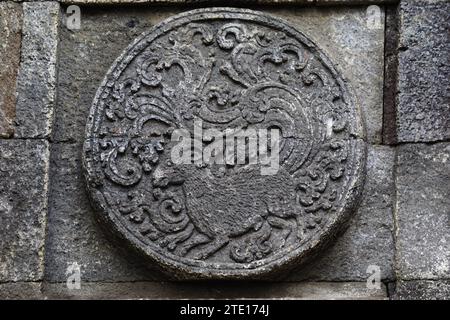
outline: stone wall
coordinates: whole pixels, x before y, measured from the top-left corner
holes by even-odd
[[[225,4],[221,1],[82,0],[0,2],[0,55],[3,61],[0,71],[0,298],[291,298],[446,299],[450,298],[449,241],[450,188],[450,151],[449,46],[450,2],[443,0],[421,0],[403,1],[339,0],[233,1],[232,5],[259,10],[285,19],[308,35],[333,61],[352,89],[361,106],[367,129],[368,154],[366,179],[361,202],[346,231],[312,261],[275,282],[174,282],[139,257],[110,241],[95,219],[85,188],[81,165],[81,153],[87,116],[95,93],[110,65],[128,44],[145,30],[172,15],[194,8]],[[81,7],[81,30],[71,30],[65,26],[66,10],[71,3]],[[81,267],[81,289],[67,289],[68,269],[74,262]],[[367,7],[373,4],[380,6],[382,22],[376,29],[367,28]],[[366,286],[369,266],[379,266],[382,284],[376,290]]]

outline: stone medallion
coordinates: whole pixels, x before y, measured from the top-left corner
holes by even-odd
[[[364,174],[365,146],[359,108],[340,75],[319,48],[303,34],[285,22],[262,13],[243,9],[212,8],[191,11],[173,17],[156,26],[134,41],[114,63],[97,92],[88,119],[84,149],[84,167],[90,196],[97,210],[100,223],[127,244],[177,278],[190,279],[222,279],[265,278],[301,263],[333,239],[345,224],[355,206]],[[261,170],[265,164],[260,159],[252,164],[247,156],[244,162],[231,160],[224,163],[201,162],[194,158],[191,164],[174,161],[173,155],[181,140],[173,137],[175,132],[184,132],[184,139],[195,136],[196,124],[201,123],[203,130],[224,133],[232,129],[279,132],[277,168],[268,175]],[[203,151],[215,141],[207,134],[200,137],[200,147]],[[268,148],[273,154],[272,143],[269,136]],[[244,145],[250,145],[250,139],[244,139]]]

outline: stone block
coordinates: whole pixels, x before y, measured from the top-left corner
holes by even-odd
[[[325,6],[336,5],[359,5],[382,4],[396,3],[397,0],[229,0],[230,5],[236,5],[243,4],[247,5],[251,4],[270,5],[321,5]],[[199,3],[197,4],[210,3],[217,4],[217,6],[224,5],[224,0],[57,0],[62,3],[73,4],[105,5],[122,4],[144,4],[142,3],[151,4],[186,4]]]
[[[398,278],[406,280],[433,279],[450,279],[449,263],[450,259],[450,241],[449,226],[450,204],[450,143],[437,143],[432,145],[422,144],[411,144],[399,146],[398,153],[396,180],[396,192],[397,202],[396,206],[397,232],[397,256]]]
[[[16,125],[14,137],[19,138],[50,138],[52,128],[54,108],[56,101],[58,33],[60,18],[60,7],[58,2],[49,2],[23,2],[23,33],[21,51],[21,62],[17,85]]]
[[[395,155],[394,149],[384,146],[371,146],[368,153],[367,168],[367,174],[361,202],[357,211],[351,220],[348,229],[336,241],[331,247],[327,249],[316,259],[303,268],[292,273],[288,280],[301,280],[305,279],[323,281],[365,281],[373,272],[367,273],[368,267],[372,265],[380,267],[382,281],[395,279],[394,268],[394,241],[393,237],[394,227],[392,208],[394,187],[393,178],[393,170]]]
[[[0,140],[0,236],[0,282],[35,281],[41,280],[43,276],[45,231],[47,211],[49,153],[49,143],[44,140],[13,140]]]
[[[16,82],[20,60],[20,50],[22,19],[22,5],[10,2],[0,2],[0,38],[2,42],[0,46],[0,55],[2,62],[0,65],[0,138],[7,138],[12,136],[14,132],[14,123],[16,106],[16,99],[15,95],[16,89]]]
[[[88,111],[100,82],[115,58],[135,37],[155,24],[181,10],[175,7],[148,10],[129,7],[118,13],[112,8],[85,7],[82,11],[81,30],[72,30],[62,27],[59,54],[60,64],[65,66],[59,72],[58,97],[54,137],[56,141],[78,141],[74,144],[56,143],[54,157],[55,169],[50,212],[47,278],[51,281],[64,281],[66,268],[72,262],[81,263],[85,278],[92,281],[111,280],[132,281],[158,278],[157,273],[149,272],[139,266],[132,270],[130,261],[137,265],[143,264],[137,260],[121,258],[121,254],[98,229],[84,189],[79,160],[80,144],[83,138]],[[333,61],[355,87],[360,100],[365,102],[366,118],[374,119],[369,126],[372,133],[370,140],[377,141],[381,140],[383,51],[383,29],[368,30],[365,21],[365,8],[336,8],[332,10],[327,8],[303,8],[295,11],[283,9],[272,9],[268,12],[283,18],[296,25],[326,51]],[[329,271],[337,265],[329,260],[328,271],[324,270],[322,275],[312,274],[311,278],[333,279],[365,280],[367,267],[371,264],[381,265],[383,279],[392,279],[391,256],[391,213],[386,194],[390,195],[389,182],[379,186],[381,194],[373,196],[382,200],[382,204],[368,203],[365,212],[356,220],[353,232],[342,244],[350,243],[355,245],[343,253],[341,248],[336,249],[344,258],[340,261],[341,269],[334,273]],[[379,148],[381,159],[373,160],[380,166],[386,165],[386,177],[389,176],[392,154],[388,148]],[[356,271],[352,270],[354,250],[358,250],[358,259],[369,246],[371,255],[367,254]],[[368,233],[367,238],[358,235],[361,227]],[[78,224],[79,230],[69,234],[73,228],[72,223]],[[345,35],[348,27],[353,30],[350,36]],[[57,172],[68,172],[71,176],[65,177]],[[357,46],[356,40],[364,42],[364,46]],[[102,271],[107,265],[110,269],[107,274]],[[347,55],[354,58],[348,60],[341,58]],[[84,245],[75,245],[75,241],[82,241]],[[101,246],[107,246],[107,250],[100,251]],[[360,241],[368,241],[365,248]],[[371,228],[371,222],[375,220],[375,227]],[[69,191],[69,199],[64,189]],[[293,280],[300,278],[295,274]]]
[[[41,293],[41,283],[37,282],[13,282],[9,283],[0,283],[0,300],[32,300],[43,299],[43,295]]]
[[[71,31],[62,26],[59,58],[61,69],[59,73],[58,94],[54,132],[54,140],[59,141],[82,141],[88,112],[97,89],[113,61],[134,38],[154,25],[175,14],[184,11],[179,7],[142,8],[128,7],[119,12],[112,8],[83,7],[81,29]],[[310,37],[319,47],[323,49],[346,79],[356,96],[363,112],[367,124],[368,142],[380,144],[382,127],[383,70],[384,12],[381,10],[381,22],[378,28],[368,28],[366,21],[366,8],[357,7],[343,8],[312,8],[278,9],[273,7],[265,10],[268,13],[286,20]]]
[[[401,1],[399,9],[399,28],[398,63],[397,110],[396,118],[397,130],[397,142],[427,142],[448,140],[450,136],[450,96],[448,88],[450,87],[450,61],[448,57],[450,49],[449,33],[450,25],[450,1],[431,1],[415,0],[413,1]]]
[[[417,280],[415,281],[399,281],[396,286],[396,291],[392,299],[407,300],[446,300],[450,299],[450,280]]]
[[[339,283],[333,282],[271,283],[222,282],[194,283],[150,282],[127,282],[123,283],[82,283],[80,290],[68,290],[65,284],[43,284],[43,295],[51,299],[135,299],[306,299],[311,300],[324,299],[328,300],[341,299],[353,299],[376,300],[387,299],[387,294],[385,286],[381,285],[380,289],[367,289],[366,284],[359,282],[343,282]]]
[[[148,280],[158,278],[156,272],[146,268],[144,263],[134,255],[119,247],[105,237],[105,230],[101,230],[96,220],[85,190],[84,180],[81,169],[81,144],[56,143],[52,145],[51,172],[52,179],[49,203],[48,232],[46,247],[45,272],[45,280],[51,282],[65,282],[69,276],[68,267],[76,262],[80,267],[81,281],[125,281]],[[160,275],[159,279],[163,279]]]
[[[81,171],[81,145],[58,143],[53,146],[52,155],[52,183],[50,204],[46,266],[46,280],[54,282],[67,280],[66,270],[71,263],[76,262],[81,266],[81,277],[86,281],[130,281],[164,279],[163,275],[149,267],[145,267],[146,263],[132,253],[128,254],[124,249],[116,248],[98,224],[84,188],[84,183]],[[358,211],[350,223],[349,229],[337,240],[335,245],[325,251],[323,256],[309,265],[294,272],[285,280],[294,281],[307,279],[325,281],[365,281],[370,274],[366,273],[368,265],[378,265],[381,270],[381,278],[386,281],[394,278],[393,263],[394,247],[392,235],[393,223],[392,218],[391,199],[393,192],[392,171],[394,156],[392,148],[379,146],[370,148],[368,159],[368,176],[362,202]]]

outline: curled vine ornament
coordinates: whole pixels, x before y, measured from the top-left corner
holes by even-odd
[[[191,11],[173,17],[159,24],[134,41],[115,62],[107,74],[95,97],[88,120],[84,148],[84,167],[89,193],[103,223],[120,236],[124,242],[178,278],[211,278],[226,279],[267,277],[302,262],[333,239],[348,219],[356,203],[364,175],[365,155],[364,133],[359,109],[345,82],[329,60],[315,44],[299,31],[282,20],[252,10],[225,8],[210,8]],[[280,134],[279,167],[275,174],[262,175],[257,164],[175,164],[171,156],[176,143],[172,138],[174,131],[181,129],[193,136],[196,121],[201,121],[204,128],[224,132],[230,129],[278,130]],[[211,139],[203,138],[201,142],[202,147],[211,143]]]

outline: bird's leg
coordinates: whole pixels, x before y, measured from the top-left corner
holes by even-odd
[[[140,229],[141,234],[149,238],[150,240],[155,241],[159,239],[163,236],[163,233],[158,230],[150,223],[145,223],[147,224],[143,224]]]
[[[292,231],[292,225],[287,221],[281,218],[275,216],[271,216],[267,218],[268,223],[273,227],[279,229],[281,229],[282,240],[281,247],[284,247],[286,241]]]
[[[211,239],[204,235],[200,234],[199,234],[190,238],[184,242],[180,244],[181,247],[179,253],[181,256],[185,256],[190,250],[199,245],[204,244],[211,242]]]
[[[173,250],[174,250],[179,242],[182,242],[186,240],[192,235],[194,228],[190,223],[184,230],[183,230],[174,234],[167,235],[165,239],[168,245],[168,249],[172,251]]]
[[[304,222],[302,217],[301,216],[297,214],[296,216],[297,228],[297,238],[299,239],[303,239],[304,235]]]
[[[198,252],[194,255],[194,259],[199,260],[203,260],[215,253],[230,241],[228,237],[224,236],[217,236],[217,238],[210,243],[201,248],[199,252]]]

